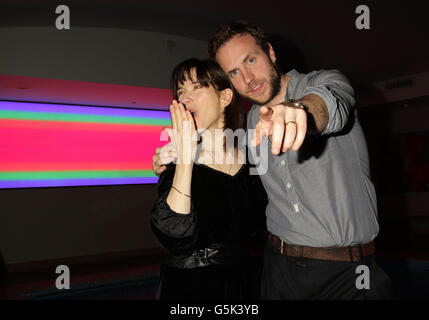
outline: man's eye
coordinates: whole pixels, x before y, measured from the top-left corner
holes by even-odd
[[[252,64],[257,60],[255,58],[249,58],[248,62],[250,63],[248,64]]]
[[[194,85],[194,89],[199,89],[203,87],[199,84],[195,84],[197,85]]]
[[[234,70],[230,72],[230,75],[233,77],[237,75],[238,75],[238,70]]]

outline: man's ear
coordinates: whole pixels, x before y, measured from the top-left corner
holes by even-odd
[[[228,88],[224,89],[225,90],[220,91],[220,98],[221,104],[223,108],[227,107],[231,102],[233,98],[233,93],[232,89]]]
[[[269,50],[269,56],[272,62],[275,63],[276,61],[276,56],[271,44],[269,43],[268,42]]]

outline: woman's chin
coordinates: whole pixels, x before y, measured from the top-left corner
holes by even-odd
[[[203,132],[207,130],[207,126],[203,125],[205,124],[200,124],[199,120],[197,119],[195,119],[195,126],[198,131],[199,132]]]

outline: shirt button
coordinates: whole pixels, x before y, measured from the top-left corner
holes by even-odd
[[[282,160],[281,163],[282,166],[285,166],[286,163],[285,160]]]
[[[289,182],[287,185],[288,190],[289,189],[291,188],[291,184]]]
[[[298,203],[296,203],[295,205],[294,203],[294,208],[297,213],[299,212],[299,210]]]

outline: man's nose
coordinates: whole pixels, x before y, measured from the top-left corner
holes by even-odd
[[[248,69],[244,69],[242,73],[243,74],[243,78],[246,84],[248,84],[254,80],[254,75],[252,71]]]

